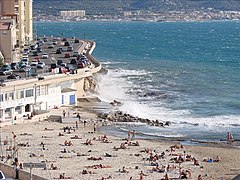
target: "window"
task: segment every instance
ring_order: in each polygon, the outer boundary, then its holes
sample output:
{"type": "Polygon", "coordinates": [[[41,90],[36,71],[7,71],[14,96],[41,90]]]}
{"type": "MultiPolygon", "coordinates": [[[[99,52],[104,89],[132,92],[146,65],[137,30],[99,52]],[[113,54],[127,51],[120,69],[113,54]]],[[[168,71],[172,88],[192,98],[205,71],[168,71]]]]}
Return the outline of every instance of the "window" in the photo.
{"type": "Polygon", "coordinates": [[[33,89],[30,89],[25,91],[25,96],[28,97],[32,97],[33,95],[33,89]]]}
{"type": "Polygon", "coordinates": [[[16,94],[16,99],[20,99],[24,98],[24,90],[18,90],[16,94]]]}
{"type": "Polygon", "coordinates": [[[46,86],[41,86],[40,93],[40,95],[47,95],[48,93],[48,85],[44,85],[46,86]]]}
{"type": "Polygon", "coordinates": [[[8,92],[6,93],[5,94],[5,100],[8,101],[14,100],[14,93],[12,92],[8,92]]]}
{"type": "Polygon", "coordinates": [[[4,98],[3,94],[0,94],[0,102],[3,102],[4,101],[3,97],[4,98]]]}
{"type": "Polygon", "coordinates": [[[36,89],[36,96],[40,96],[40,86],[37,86],[36,89]]]}

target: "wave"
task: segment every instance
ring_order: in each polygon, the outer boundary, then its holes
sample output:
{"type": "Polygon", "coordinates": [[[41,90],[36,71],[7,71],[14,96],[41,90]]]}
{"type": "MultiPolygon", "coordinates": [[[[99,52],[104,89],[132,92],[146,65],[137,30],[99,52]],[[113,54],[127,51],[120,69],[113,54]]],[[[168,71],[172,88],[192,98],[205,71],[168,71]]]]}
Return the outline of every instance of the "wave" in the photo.
{"type": "MultiPolygon", "coordinates": [[[[240,121],[239,123],[240,115],[228,115],[208,116],[204,117],[204,115],[200,116],[193,113],[193,110],[184,108],[178,105],[179,109],[174,109],[168,104],[170,100],[173,103],[179,103],[180,99],[184,97],[176,93],[159,89],[151,89],[154,87],[146,82],[142,84],[127,77],[139,77],[148,76],[153,73],[145,70],[132,70],[119,68],[114,70],[109,70],[108,74],[104,76],[101,76],[99,83],[99,90],[100,97],[108,101],[118,100],[118,101],[122,102],[122,106],[119,107],[119,110],[139,117],[163,121],[169,121],[173,122],[175,128],[181,128],[187,126],[196,126],[200,128],[206,128],[213,129],[217,127],[236,127],[240,126],[240,121]]],[[[171,84],[174,86],[177,85],[170,81],[166,81],[166,83],[171,84]]]]}

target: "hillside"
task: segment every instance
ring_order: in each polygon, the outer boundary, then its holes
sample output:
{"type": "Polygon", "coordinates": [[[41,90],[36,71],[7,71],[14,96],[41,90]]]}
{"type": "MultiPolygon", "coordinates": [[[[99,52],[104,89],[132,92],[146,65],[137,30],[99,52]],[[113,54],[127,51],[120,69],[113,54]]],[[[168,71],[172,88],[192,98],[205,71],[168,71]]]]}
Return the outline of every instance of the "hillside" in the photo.
{"type": "Polygon", "coordinates": [[[193,10],[202,9],[212,8],[216,10],[229,10],[240,11],[240,4],[239,0],[34,0],[33,5],[34,10],[34,14],[38,14],[57,15],[60,10],[73,10],[82,9],[86,10],[86,15],[99,15],[101,14],[116,15],[120,14],[122,11],[137,10],[151,11],[155,12],[176,10],[189,11],[193,10]]]}

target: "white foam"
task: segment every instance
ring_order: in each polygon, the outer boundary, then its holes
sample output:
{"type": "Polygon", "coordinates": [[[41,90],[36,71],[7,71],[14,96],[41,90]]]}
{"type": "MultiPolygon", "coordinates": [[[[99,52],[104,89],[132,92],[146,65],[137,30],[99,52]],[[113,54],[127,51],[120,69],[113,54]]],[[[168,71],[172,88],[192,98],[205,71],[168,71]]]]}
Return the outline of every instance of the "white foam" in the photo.
{"type": "Polygon", "coordinates": [[[132,91],[135,87],[137,90],[137,86],[127,77],[135,75],[140,76],[148,74],[149,72],[142,70],[127,70],[122,68],[115,70],[109,70],[109,74],[102,76],[99,82],[99,91],[100,97],[110,102],[110,101],[117,100],[123,103],[123,105],[119,107],[120,110],[138,117],[147,118],[155,120],[157,119],[163,121],[169,121],[173,122],[178,125],[175,127],[186,127],[186,124],[192,125],[196,125],[200,128],[212,129],[216,127],[226,127],[224,128],[232,127],[232,124],[240,125],[240,120],[239,122],[240,116],[238,115],[231,115],[208,117],[194,117],[191,113],[191,111],[187,109],[179,110],[174,110],[165,107],[161,107],[161,102],[153,102],[149,104],[144,104],[144,102],[139,101],[139,97],[135,94],[130,95],[132,94],[126,93],[132,91]],[[159,105],[156,108],[156,103],[159,105]]]}

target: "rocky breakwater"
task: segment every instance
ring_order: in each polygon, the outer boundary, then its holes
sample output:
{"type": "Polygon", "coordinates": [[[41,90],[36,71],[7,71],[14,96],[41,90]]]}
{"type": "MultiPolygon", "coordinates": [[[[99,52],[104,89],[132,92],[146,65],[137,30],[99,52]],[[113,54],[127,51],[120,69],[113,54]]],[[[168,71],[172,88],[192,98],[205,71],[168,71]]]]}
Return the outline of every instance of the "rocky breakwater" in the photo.
{"type": "Polygon", "coordinates": [[[138,117],[125,113],[121,111],[114,111],[116,112],[112,112],[98,115],[99,117],[99,118],[113,122],[127,122],[125,123],[132,122],[138,122],[145,123],[151,126],[160,126],[158,127],[170,126],[171,124],[171,122],[170,121],[162,122],[164,121],[155,120],[151,120],[146,118],[142,118],[138,117]]]}

